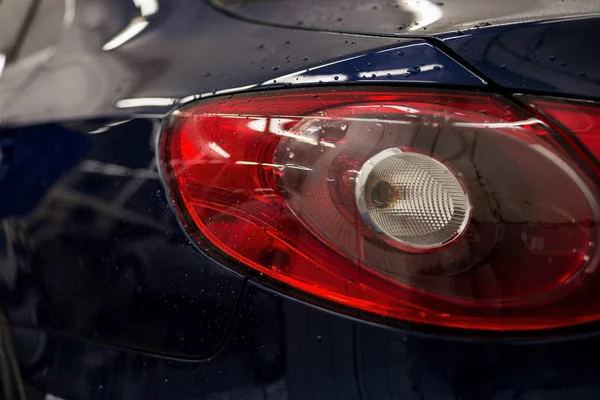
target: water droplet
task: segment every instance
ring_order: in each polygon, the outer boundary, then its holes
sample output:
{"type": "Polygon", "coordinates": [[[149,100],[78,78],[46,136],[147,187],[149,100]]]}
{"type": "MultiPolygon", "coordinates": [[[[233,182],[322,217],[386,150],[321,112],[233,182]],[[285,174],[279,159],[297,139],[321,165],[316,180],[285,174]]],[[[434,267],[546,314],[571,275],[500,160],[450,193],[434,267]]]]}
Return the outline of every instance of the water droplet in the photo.
{"type": "Polygon", "coordinates": [[[403,30],[404,28],[404,26],[402,25],[397,25],[396,29],[399,30],[403,30]]]}
{"type": "Polygon", "coordinates": [[[433,69],[437,71],[441,70],[442,69],[440,65],[434,65],[433,69]]]}
{"type": "Polygon", "coordinates": [[[555,61],[555,56],[554,55],[550,55],[549,58],[550,61],[555,61]]]}
{"type": "Polygon", "coordinates": [[[417,66],[416,67],[412,67],[408,68],[407,72],[411,74],[416,74],[420,72],[421,72],[421,68],[417,66]]]}
{"type": "Polygon", "coordinates": [[[322,340],[322,336],[321,335],[317,335],[316,337],[317,341],[321,341],[322,340]]]}
{"type": "Polygon", "coordinates": [[[277,71],[280,67],[279,66],[275,66],[271,69],[274,71],[277,71]]]}

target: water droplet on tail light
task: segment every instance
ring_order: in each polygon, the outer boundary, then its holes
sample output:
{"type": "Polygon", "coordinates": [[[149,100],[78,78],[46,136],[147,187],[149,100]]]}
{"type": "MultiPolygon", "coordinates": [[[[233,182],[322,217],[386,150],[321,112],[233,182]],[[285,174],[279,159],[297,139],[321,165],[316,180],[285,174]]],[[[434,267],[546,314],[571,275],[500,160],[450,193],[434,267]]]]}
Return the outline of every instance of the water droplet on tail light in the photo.
{"type": "Polygon", "coordinates": [[[498,96],[455,92],[409,91],[378,89],[320,89],[308,88],[234,96],[221,104],[210,100],[183,109],[169,120],[162,138],[164,174],[176,207],[193,240],[218,250],[210,253],[223,263],[252,277],[264,273],[266,284],[301,298],[350,313],[360,309],[362,317],[376,319],[375,315],[439,325],[475,329],[533,329],[565,326],[600,318],[597,267],[598,190],[566,148],[559,146],[556,131],[498,96]],[[217,143],[222,151],[211,151],[210,143],[217,143]]]}

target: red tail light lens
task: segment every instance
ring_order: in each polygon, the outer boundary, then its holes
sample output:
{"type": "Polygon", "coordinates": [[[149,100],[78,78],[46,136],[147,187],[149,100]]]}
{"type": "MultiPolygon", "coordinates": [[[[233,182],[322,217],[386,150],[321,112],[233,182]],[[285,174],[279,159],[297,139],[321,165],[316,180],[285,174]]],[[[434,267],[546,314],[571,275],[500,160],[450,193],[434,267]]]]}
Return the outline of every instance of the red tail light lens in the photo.
{"type": "Polygon", "coordinates": [[[543,123],[497,96],[451,92],[369,90],[300,89],[247,94],[206,101],[177,111],[167,123],[162,140],[164,173],[177,209],[193,239],[224,262],[253,276],[257,272],[268,277],[271,285],[284,284],[291,294],[325,300],[329,304],[395,319],[444,326],[491,330],[526,330],[559,327],[600,319],[600,300],[597,249],[598,193],[592,177],[584,175],[566,150],[557,146],[561,138],[543,123]]]}
{"type": "Polygon", "coordinates": [[[528,96],[523,96],[526,100],[548,116],[561,124],[578,138],[597,159],[600,160],[600,108],[595,102],[558,99],[528,96]]]}

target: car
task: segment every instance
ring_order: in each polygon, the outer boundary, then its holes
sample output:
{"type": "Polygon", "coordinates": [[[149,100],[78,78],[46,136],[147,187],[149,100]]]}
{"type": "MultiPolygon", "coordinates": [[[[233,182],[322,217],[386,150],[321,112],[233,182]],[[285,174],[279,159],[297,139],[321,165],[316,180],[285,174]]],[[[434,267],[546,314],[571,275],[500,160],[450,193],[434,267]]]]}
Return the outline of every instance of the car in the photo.
{"type": "Polygon", "coordinates": [[[600,3],[594,0],[444,0],[290,0],[268,1],[234,0],[0,0],[0,373],[3,399],[451,399],[600,399],[598,379],[600,300],[598,293],[600,191],[600,51],[595,38],[600,32],[600,3]]]}

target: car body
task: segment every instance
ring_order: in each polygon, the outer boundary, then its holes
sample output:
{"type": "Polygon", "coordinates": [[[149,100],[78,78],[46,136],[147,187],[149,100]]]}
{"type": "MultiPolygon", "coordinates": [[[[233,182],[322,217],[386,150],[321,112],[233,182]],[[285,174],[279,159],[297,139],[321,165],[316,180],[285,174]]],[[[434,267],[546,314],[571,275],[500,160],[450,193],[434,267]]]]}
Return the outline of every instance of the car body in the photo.
{"type": "Polygon", "coordinates": [[[592,100],[600,100],[600,62],[594,37],[600,26],[599,2],[450,0],[438,3],[424,0],[406,1],[225,0],[193,1],[44,0],[37,4],[19,44],[26,49],[12,52],[0,76],[0,301],[4,347],[0,359],[5,398],[88,399],[137,398],[220,399],[594,399],[599,398],[597,323],[544,332],[483,332],[408,324],[391,326],[384,320],[373,320],[301,298],[224,264],[190,237],[177,215],[161,170],[160,136],[167,116],[186,105],[240,93],[306,87],[378,86],[420,88],[445,88],[511,95],[522,93],[592,100]],[[44,7],[63,17],[42,20],[44,7]]]}

